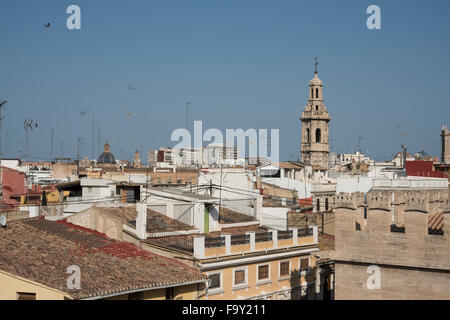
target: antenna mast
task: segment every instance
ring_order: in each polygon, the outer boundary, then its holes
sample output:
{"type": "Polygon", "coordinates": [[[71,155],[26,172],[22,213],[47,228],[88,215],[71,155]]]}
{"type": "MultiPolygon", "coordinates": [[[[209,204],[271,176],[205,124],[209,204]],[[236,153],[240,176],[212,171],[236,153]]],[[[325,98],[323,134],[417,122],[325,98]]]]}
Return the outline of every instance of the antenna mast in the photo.
{"type": "Polygon", "coordinates": [[[1,112],[2,107],[8,102],[5,100],[1,102],[0,103],[0,200],[1,200],[3,195],[2,190],[3,192],[2,177],[2,166],[1,164],[2,158],[1,141],[2,137],[1,133],[1,124],[3,117],[2,119],[1,112]]]}

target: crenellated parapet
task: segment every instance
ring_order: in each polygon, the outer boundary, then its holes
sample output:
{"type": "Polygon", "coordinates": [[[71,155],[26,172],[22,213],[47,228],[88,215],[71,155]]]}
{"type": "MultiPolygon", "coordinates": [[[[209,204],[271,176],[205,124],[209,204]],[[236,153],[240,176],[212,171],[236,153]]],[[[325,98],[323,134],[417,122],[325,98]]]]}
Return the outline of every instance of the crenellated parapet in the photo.
{"type": "Polygon", "coordinates": [[[393,202],[392,204],[396,206],[403,205],[405,204],[405,191],[394,191],[393,194],[394,194],[393,198],[393,202]]]}
{"type": "Polygon", "coordinates": [[[356,209],[355,196],[342,193],[338,195],[338,206],[342,208],[335,212],[335,241],[336,259],[342,261],[363,262],[367,264],[402,265],[417,268],[429,269],[450,270],[450,261],[448,253],[450,246],[450,202],[447,191],[437,189],[428,191],[408,190],[396,190],[380,192],[372,190],[366,194],[366,201],[367,211],[356,209]],[[436,203],[440,203],[440,207],[436,207],[436,203]]]}
{"type": "Polygon", "coordinates": [[[351,193],[353,194],[345,193],[339,193],[339,194],[335,196],[334,203],[334,209],[343,208],[345,208],[355,210],[359,207],[364,205],[364,194],[362,193],[356,192],[358,193],[351,193]]]}
{"type": "Polygon", "coordinates": [[[415,211],[419,212],[428,213],[429,209],[429,205],[430,193],[427,191],[410,191],[406,193],[405,204],[405,212],[411,211],[415,211]]]}
{"type": "Polygon", "coordinates": [[[380,191],[382,192],[369,192],[367,195],[367,206],[369,210],[376,210],[374,209],[382,210],[391,211],[392,207],[391,208],[392,198],[392,192],[384,191],[380,191]]]}

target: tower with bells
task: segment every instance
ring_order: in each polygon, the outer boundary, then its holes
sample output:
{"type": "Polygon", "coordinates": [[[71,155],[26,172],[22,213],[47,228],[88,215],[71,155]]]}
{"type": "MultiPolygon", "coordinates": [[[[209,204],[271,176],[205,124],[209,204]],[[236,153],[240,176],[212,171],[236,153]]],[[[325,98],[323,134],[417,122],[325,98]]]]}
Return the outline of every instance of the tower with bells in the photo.
{"type": "Polygon", "coordinates": [[[318,72],[317,68],[318,64],[317,58],[315,58],[315,68],[314,77],[309,84],[309,98],[306,106],[303,111],[300,119],[302,123],[301,152],[302,161],[312,166],[314,170],[328,171],[329,145],[329,123],[331,119],[327,110],[324,104],[323,95],[323,86],[322,82],[318,77],[318,72]]]}

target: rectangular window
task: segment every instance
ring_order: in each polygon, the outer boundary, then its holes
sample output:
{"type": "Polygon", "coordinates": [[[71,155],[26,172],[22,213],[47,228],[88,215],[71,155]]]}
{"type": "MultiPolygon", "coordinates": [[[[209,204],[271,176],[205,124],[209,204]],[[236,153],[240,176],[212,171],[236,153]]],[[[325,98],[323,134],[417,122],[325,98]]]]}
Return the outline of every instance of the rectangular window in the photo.
{"type": "Polygon", "coordinates": [[[174,300],[174,288],[172,287],[170,288],[166,288],[165,293],[165,299],[168,300],[174,300]]]}
{"type": "Polygon", "coordinates": [[[245,276],[245,270],[239,270],[235,271],[235,283],[233,284],[237,285],[246,283],[245,276]]]}
{"type": "Polygon", "coordinates": [[[215,274],[212,274],[208,276],[209,282],[210,282],[209,289],[220,289],[221,287],[221,274],[219,273],[215,274]]]}
{"type": "Polygon", "coordinates": [[[29,293],[21,292],[17,292],[17,300],[36,300],[36,293],[29,293]]]}
{"type": "Polygon", "coordinates": [[[265,280],[269,279],[269,264],[265,265],[258,266],[258,280],[265,280]]]}
{"type": "Polygon", "coordinates": [[[309,258],[302,258],[304,259],[300,259],[300,270],[302,274],[307,273],[309,270],[309,258]]]}
{"type": "Polygon", "coordinates": [[[285,277],[290,275],[290,262],[288,261],[283,261],[285,262],[280,262],[280,277],[285,277]]]}

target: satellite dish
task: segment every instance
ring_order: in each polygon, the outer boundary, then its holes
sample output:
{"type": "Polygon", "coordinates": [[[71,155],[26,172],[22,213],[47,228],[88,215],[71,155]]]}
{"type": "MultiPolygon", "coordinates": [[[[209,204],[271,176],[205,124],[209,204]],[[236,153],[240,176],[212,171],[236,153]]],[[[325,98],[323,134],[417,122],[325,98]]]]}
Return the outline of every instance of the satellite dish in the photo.
{"type": "Polygon", "coordinates": [[[7,221],[5,216],[1,215],[0,216],[0,227],[5,228],[7,224],[7,221]]]}

